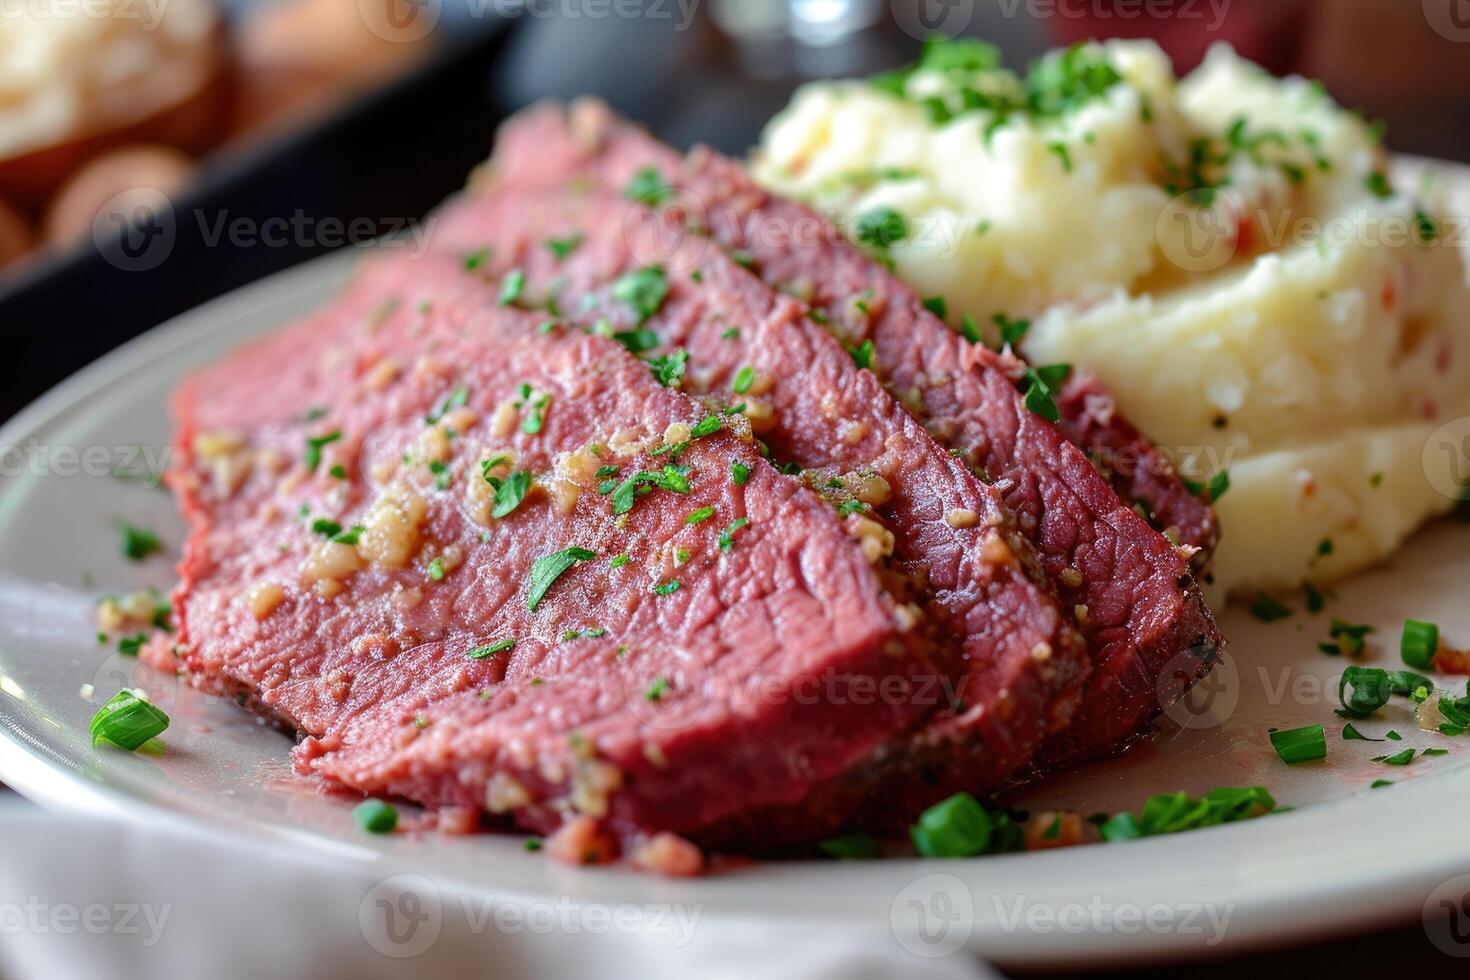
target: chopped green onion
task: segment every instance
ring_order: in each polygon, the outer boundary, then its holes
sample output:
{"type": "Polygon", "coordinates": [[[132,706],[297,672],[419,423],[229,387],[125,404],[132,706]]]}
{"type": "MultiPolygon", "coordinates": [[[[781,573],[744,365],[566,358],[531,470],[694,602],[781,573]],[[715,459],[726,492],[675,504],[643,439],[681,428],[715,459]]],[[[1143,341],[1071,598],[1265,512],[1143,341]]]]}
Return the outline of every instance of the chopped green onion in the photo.
{"type": "Polygon", "coordinates": [[[647,267],[622,277],[615,282],[613,288],[614,298],[631,306],[636,314],[640,325],[657,313],[668,294],[668,286],[664,270],[658,267],[647,267]]]}
{"type": "Polygon", "coordinates": [[[1327,753],[1325,733],[1322,724],[1317,724],[1296,729],[1270,732],[1270,740],[1280,759],[1290,765],[1324,759],[1327,753]]]}
{"type": "Polygon", "coordinates": [[[129,690],[123,690],[108,701],[94,714],[89,727],[92,745],[109,744],[130,751],[135,751],[167,729],[171,720],[161,709],[129,690]]]}
{"type": "Polygon", "coordinates": [[[751,467],[742,463],[737,462],[732,464],[731,469],[732,482],[738,486],[742,486],[748,481],[751,471],[751,467]]]}
{"type": "Polygon", "coordinates": [[[1423,669],[1431,667],[1439,645],[1439,632],[1436,624],[1410,619],[1405,622],[1401,638],[1401,655],[1403,662],[1412,667],[1423,669]]]}
{"type": "Polygon", "coordinates": [[[738,518],[729,525],[721,534],[718,540],[718,546],[722,552],[728,552],[733,548],[734,540],[734,534],[744,527],[748,526],[749,522],[748,518],[738,518]]]}
{"type": "Polygon", "coordinates": [[[702,522],[713,516],[715,509],[707,506],[695,510],[689,513],[686,517],[685,523],[688,525],[694,525],[702,522]]]}
{"type": "Polygon", "coordinates": [[[990,843],[992,829],[990,816],[971,794],[962,792],[948,798],[924,811],[910,830],[911,840],[919,854],[926,857],[969,857],[983,853],[990,843]]]}
{"type": "Polygon", "coordinates": [[[732,383],[732,390],[737,394],[744,394],[748,392],[754,382],[755,376],[755,371],[752,366],[747,365],[740,368],[735,377],[732,383]]]}
{"type": "Polygon", "coordinates": [[[398,822],[398,813],[394,807],[380,800],[369,799],[356,806],[353,811],[354,820],[362,831],[374,834],[390,834],[396,829],[398,822]]]}
{"type": "Polygon", "coordinates": [[[880,207],[867,212],[857,218],[855,232],[855,240],[860,244],[879,249],[885,249],[905,239],[909,233],[908,226],[904,216],[892,208],[880,207]]]}
{"type": "Polygon", "coordinates": [[[1251,604],[1250,611],[1253,616],[1264,623],[1272,623],[1288,617],[1292,614],[1290,609],[1284,606],[1262,591],[1251,604]]]}
{"type": "Polygon", "coordinates": [[[564,260],[582,244],[584,237],[580,232],[576,232],[564,238],[549,238],[544,242],[547,248],[557,260],[564,260]]]}
{"type": "Polygon", "coordinates": [[[664,677],[656,677],[651,684],[645,693],[645,698],[650,701],[659,701],[670,688],[669,682],[664,677]]]}

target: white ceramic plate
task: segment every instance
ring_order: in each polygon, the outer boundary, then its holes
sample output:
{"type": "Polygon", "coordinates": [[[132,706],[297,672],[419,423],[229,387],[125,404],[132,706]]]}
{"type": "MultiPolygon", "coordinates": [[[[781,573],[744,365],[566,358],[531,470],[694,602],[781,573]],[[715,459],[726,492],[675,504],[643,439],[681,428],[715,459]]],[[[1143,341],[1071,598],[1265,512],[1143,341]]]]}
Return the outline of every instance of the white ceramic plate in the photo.
{"type": "Polygon", "coordinates": [[[175,552],[184,532],[168,494],[110,478],[110,467],[135,465],[132,446],[157,454],[168,442],[166,395],[185,371],[327,300],[346,277],[349,262],[337,256],[225,297],[120,349],[62,385],[0,429],[0,779],[45,805],[105,811],[154,823],[180,821],[330,854],[377,874],[412,869],[447,885],[508,897],[569,897],[576,902],[698,903],[706,916],[859,924],[893,934],[920,956],[969,949],[1002,964],[1057,966],[1209,954],[1417,918],[1436,887],[1470,865],[1463,815],[1470,807],[1470,743],[1419,732],[1399,702],[1358,727],[1377,737],[1392,726],[1405,735],[1400,743],[1343,742],[1333,711],[1340,661],[1317,652],[1331,613],[1375,625],[1384,648],[1377,663],[1393,666],[1400,623],[1409,616],[1437,621],[1450,637],[1470,643],[1470,607],[1462,599],[1470,560],[1470,529],[1446,522],[1426,529],[1388,565],[1341,586],[1329,613],[1264,626],[1236,607],[1222,614],[1232,658],[1210,683],[1213,693],[1152,744],[1031,791],[1019,805],[1095,811],[1136,810],[1156,792],[1263,784],[1295,811],[1237,825],[1129,843],[961,861],[761,864],[692,881],[665,880],[615,869],[569,869],[527,853],[515,839],[402,834],[384,840],[359,833],[344,803],[294,790],[288,776],[288,738],[249,719],[232,704],[204,697],[95,642],[94,607],[100,595],[171,584],[171,563],[158,557],[140,566],[121,559],[114,518],[157,528],[175,552]],[[96,707],[123,686],[144,687],[173,717],[164,757],[93,751],[86,726],[96,707]],[[1271,751],[1266,728],[1319,723],[1330,733],[1328,762],[1288,768],[1271,751]],[[1387,749],[1446,747],[1451,753],[1396,769],[1369,761],[1387,749]],[[1369,790],[1377,777],[1396,780],[1392,787],[1369,790]]]}

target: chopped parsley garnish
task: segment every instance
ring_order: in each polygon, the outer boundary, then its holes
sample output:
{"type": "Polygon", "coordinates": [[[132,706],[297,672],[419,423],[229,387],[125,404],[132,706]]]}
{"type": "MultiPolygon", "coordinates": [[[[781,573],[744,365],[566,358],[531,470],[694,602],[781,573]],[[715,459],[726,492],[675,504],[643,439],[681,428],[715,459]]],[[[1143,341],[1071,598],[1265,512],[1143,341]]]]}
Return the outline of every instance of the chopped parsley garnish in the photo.
{"type": "Polygon", "coordinates": [[[563,238],[549,238],[545,240],[545,246],[557,260],[564,260],[576,250],[584,242],[584,236],[578,232],[563,238]]]}
{"type": "Polygon", "coordinates": [[[1272,623],[1288,617],[1292,615],[1292,611],[1264,592],[1260,592],[1249,607],[1251,614],[1260,621],[1266,623],[1272,623]]]}
{"type": "Polygon", "coordinates": [[[658,701],[667,693],[670,688],[669,682],[664,677],[656,677],[645,692],[645,698],[650,701],[658,701]]]}
{"type": "Polygon", "coordinates": [[[356,806],[353,811],[353,817],[359,828],[365,832],[379,835],[392,833],[396,829],[398,822],[398,813],[393,806],[377,799],[369,799],[356,806]]]}
{"type": "Polygon", "coordinates": [[[1060,420],[1060,412],[1055,400],[1055,390],[1065,380],[1071,369],[1069,364],[1058,364],[1035,368],[1026,367],[1019,387],[1025,397],[1025,403],[1028,410],[1054,423],[1060,420]]]}
{"type": "Polygon", "coordinates": [[[124,522],[119,522],[118,527],[122,538],[121,551],[124,557],[133,562],[142,562],[153,554],[162,552],[163,546],[160,537],[153,531],[124,522]]]}
{"type": "Polygon", "coordinates": [[[1326,738],[1323,726],[1319,724],[1290,730],[1270,732],[1270,739],[1273,747],[1282,761],[1290,765],[1323,759],[1327,756],[1326,738]]]}
{"type": "Polygon", "coordinates": [[[942,320],[947,318],[947,302],[943,296],[935,296],[923,300],[921,305],[937,317],[942,320]]]}
{"type": "Polygon", "coordinates": [[[731,465],[731,474],[732,482],[738,486],[742,486],[748,481],[751,471],[751,467],[742,463],[736,462],[731,465]]]}
{"type": "Polygon", "coordinates": [[[1139,815],[1123,812],[1106,819],[1099,824],[1100,836],[1106,841],[1112,842],[1186,831],[1246,820],[1266,815],[1277,809],[1276,801],[1264,787],[1222,787],[1210,791],[1202,798],[1196,799],[1183,792],[1156,795],[1148,799],[1139,815]]]}
{"type": "Polygon", "coordinates": [[[881,250],[886,249],[908,237],[909,229],[904,216],[892,208],[880,207],[867,212],[858,217],[854,233],[855,239],[859,244],[881,250]]]}
{"type": "Polygon", "coordinates": [[[118,643],[118,652],[123,655],[130,656],[137,656],[147,640],[147,634],[140,633],[133,636],[121,638],[118,643]]]}
{"type": "Polygon", "coordinates": [[[1374,739],[1364,735],[1351,723],[1344,724],[1342,735],[1342,739],[1347,740],[1384,741],[1381,739],[1374,739]]]}
{"type": "Polygon", "coordinates": [[[856,365],[860,368],[872,369],[874,353],[874,342],[870,339],[866,339],[859,345],[847,347],[848,352],[856,365]]]}
{"type": "Polygon", "coordinates": [[[429,471],[435,476],[435,487],[439,490],[447,490],[452,483],[453,475],[452,471],[448,464],[442,461],[434,460],[428,464],[429,471]]]}
{"type": "Polygon", "coordinates": [[[1384,199],[1391,197],[1393,192],[1389,179],[1382,171],[1374,171],[1365,178],[1365,186],[1369,192],[1377,198],[1384,199]]]}
{"type": "Polygon", "coordinates": [[[1322,539],[1319,543],[1316,550],[1317,556],[1322,557],[1330,556],[1334,551],[1334,541],[1329,537],[1322,539]]]}
{"type": "Polygon", "coordinates": [[[1412,747],[1401,751],[1392,755],[1373,757],[1372,761],[1388,765],[1403,766],[1407,765],[1414,759],[1416,752],[1412,747]]]}
{"type": "Polygon", "coordinates": [[[1401,637],[1400,651],[1403,662],[1411,667],[1426,669],[1431,667],[1439,646],[1439,632],[1436,624],[1418,620],[1410,619],[1405,621],[1401,637]]]}
{"type": "Polygon", "coordinates": [[[443,564],[442,558],[436,557],[430,561],[427,569],[427,573],[430,580],[435,581],[442,581],[446,573],[443,564]]]}
{"type": "MultiPolygon", "coordinates": [[[[995,313],[992,318],[999,331],[1002,344],[1015,347],[1029,330],[1031,323],[1030,319],[1012,319],[1003,313],[995,313]]],[[[977,332],[977,340],[971,342],[978,342],[978,329],[977,332]]]]}
{"type": "Polygon", "coordinates": [[[445,416],[466,404],[468,399],[468,390],[463,386],[457,386],[434,406],[430,413],[425,418],[425,424],[434,425],[441,421],[445,416]]]}
{"type": "Polygon", "coordinates": [[[342,526],[338,523],[329,519],[323,518],[318,518],[312,522],[312,531],[317,534],[328,538],[332,538],[343,530],[342,526]]]}
{"type": "Polygon", "coordinates": [[[530,488],[533,475],[527,471],[515,471],[501,481],[491,477],[486,478],[496,489],[491,517],[498,519],[503,518],[514,512],[521,504],[530,488]]]}
{"type": "Polygon", "coordinates": [[[614,516],[624,514],[632,509],[637,496],[651,492],[656,488],[682,494],[689,492],[688,469],[667,463],[660,471],[640,471],[620,483],[603,490],[612,480],[600,486],[599,491],[609,495],[614,516]]]}
{"type": "Polygon", "coordinates": [[[530,403],[530,410],[525,416],[522,423],[522,432],[526,434],[537,434],[542,431],[545,412],[550,400],[550,394],[542,394],[530,403]]]}
{"type": "Polygon", "coordinates": [[[691,512],[686,516],[685,525],[696,525],[710,518],[715,512],[713,507],[702,507],[691,512]]]}
{"type": "Polygon", "coordinates": [[[973,344],[977,344],[982,342],[983,336],[978,325],[973,316],[967,313],[962,316],[959,331],[966,340],[973,344]]]}
{"type": "Polygon", "coordinates": [[[734,534],[749,524],[748,518],[738,518],[725,528],[719,536],[718,545],[722,552],[728,552],[734,547],[734,534]]]}
{"type": "Polygon", "coordinates": [[[528,609],[534,611],[556,580],[577,562],[594,559],[597,555],[593,551],[573,546],[540,558],[533,564],[527,596],[528,609]]]}
{"type": "Polygon", "coordinates": [[[562,640],[569,642],[578,639],[595,638],[600,638],[606,635],[606,629],[601,627],[591,627],[593,628],[575,629],[569,629],[563,632],[562,640]]]}
{"type": "Polygon", "coordinates": [[[486,247],[467,254],[463,258],[463,266],[466,271],[476,271],[482,268],[488,261],[491,254],[491,249],[486,247]]]}
{"type": "Polygon", "coordinates": [[[664,270],[659,267],[647,267],[622,277],[615,282],[613,288],[613,298],[630,306],[637,315],[640,325],[656,314],[666,298],[669,289],[664,270]]]}
{"type": "Polygon", "coordinates": [[[516,644],[516,639],[512,637],[507,637],[482,646],[471,649],[466,655],[471,659],[478,660],[487,658],[495,654],[512,651],[516,644]]]}
{"type": "Polygon", "coordinates": [[[624,194],[628,199],[645,204],[655,205],[672,195],[673,189],[664,181],[656,167],[648,166],[639,170],[625,188],[624,194]]]}
{"type": "Polygon", "coordinates": [[[739,328],[735,327],[730,327],[722,331],[720,337],[725,340],[731,340],[738,339],[740,336],[739,328]]]}
{"type": "Polygon", "coordinates": [[[609,464],[599,467],[595,474],[599,479],[617,476],[619,470],[619,466],[612,464],[609,464]]]}
{"type": "Polygon", "coordinates": [[[662,596],[666,596],[678,591],[681,587],[679,580],[675,579],[656,586],[653,590],[655,594],[662,596]]]}
{"type": "Polygon", "coordinates": [[[746,394],[750,389],[755,379],[755,369],[747,364],[738,370],[731,385],[732,391],[738,394],[746,394]]]}
{"type": "Polygon", "coordinates": [[[1309,581],[1303,581],[1302,588],[1308,612],[1315,614],[1320,612],[1325,608],[1326,599],[1323,593],[1309,581]]]}
{"type": "Polygon", "coordinates": [[[1414,224],[1418,245],[1428,245],[1433,243],[1438,239],[1440,232],[1439,223],[1426,212],[1420,210],[1415,213],[1414,224]]]}
{"type": "Polygon", "coordinates": [[[1367,635],[1374,631],[1371,625],[1350,623],[1334,617],[1329,627],[1331,642],[1319,642],[1318,647],[1322,652],[1335,656],[1356,656],[1363,652],[1367,635]]]}
{"type": "Polygon", "coordinates": [[[654,331],[647,329],[640,329],[628,331],[619,331],[612,334],[612,339],[618,342],[631,353],[642,353],[657,348],[661,342],[659,337],[654,331]]]}
{"type": "Polygon", "coordinates": [[[168,728],[170,720],[161,709],[129,690],[123,690],[108,701],[94,715],[89,724],[92,745],[110,744],[128,751],[136,751],[168,728]]]}
{"type": "Polygon", "coordinates": [[[525,273],[518,268],[510,271],[503,280],[497,302],[501,306],[511,306],[519,300],[524,290],[526,279],[525,273]]]}
{"type": "Polygon", "coordinates": [[[1065,144],[1061,142],[1052,142],[1047,145],[1047,150],[1057,156],[1061,163],[1064,172],[1071,172],[1073,169],[1073,165],[1069,147],[1065,144]]]}
{"type": "Polygon", "coordinates": [[[647,362],[654,375],[655,379],[664,387],[676,387],[685,373],[689,356],[687,350],[680,348],[668,354],[649,359],[647,362]]]}
{"type": "Polygon", "coordinates": [[[845,517],[853,514],[865,512],[868,508],[867,504],[860,500],[854,499],[850,499],[843,502],[837,506],[837,510],[840,516],[845,517]]]}
{"type": "Polygon", "coordinates": [[[343,435],[340,429],[320,436],[306,438],[306,447],[303,457],[303,462],[309,471],[315,472],[321,463],[323,447],[342,439],[343,435]]]}
{"type": "Polygon", "coordinates": [[[1214,503],[1222,497],[1230,487],[1229,470],[1221,469],[1211,476],[1208,481],[1200,482],[1181,477],[1181,481],[1191,493],[1209,503],[1214,503]]]}
{"type": "Polygon", "coordinates": [[[336,479],[343,480],[347,478],[347,472],[345,466],[340,464],[336,464],[329,468],[329,475],[336,479]]]}
{"type": "Polygon", "coordinates": [[[609,565],[611,569],[616,569],[621,567],[626,564],[630,559],[629,553],[622,553],[615,556],[610,560],[609,565]]]}

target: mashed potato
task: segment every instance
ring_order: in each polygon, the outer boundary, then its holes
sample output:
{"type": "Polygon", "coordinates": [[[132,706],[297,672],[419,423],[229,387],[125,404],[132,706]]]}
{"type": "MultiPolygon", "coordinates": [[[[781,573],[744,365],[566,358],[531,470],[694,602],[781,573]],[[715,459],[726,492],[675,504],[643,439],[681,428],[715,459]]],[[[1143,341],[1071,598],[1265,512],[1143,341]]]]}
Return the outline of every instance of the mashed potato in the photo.
{"type": "Polygon", "coordinates": [[[919,67],[872,82],[808,85],[769,127],[754,164],[756,176],[775,190],[813,203],[855,230],[868,214],[898,212],[905,234],[878,251],[924,295],[942,296],[954,326],[971,316],[998,345],[997,323],[1030,322],[1018,346],[1034,363],[1073,363],[1103,378],[1127,414],[1197,480],[1228,468],[1231,488],[1217,505],[1225,535],[1215,565],[1216,587],[1241,592],[1340,577],[1386,556],[1424,519],[1452,508],[1466,475],[1458,437],[1440,427],[1470,412],[1470,302],[1461,219],[1451,221],[1433,181],[1395,175],[1373,129],[1304,79],[1276,80],[1221,46],[1188,78],[1176,82],[1165,58],[1150,42],[1117,42],[1053,54],[1024,79],[1000,69],[983,45],[932,47],[919,67]]]}

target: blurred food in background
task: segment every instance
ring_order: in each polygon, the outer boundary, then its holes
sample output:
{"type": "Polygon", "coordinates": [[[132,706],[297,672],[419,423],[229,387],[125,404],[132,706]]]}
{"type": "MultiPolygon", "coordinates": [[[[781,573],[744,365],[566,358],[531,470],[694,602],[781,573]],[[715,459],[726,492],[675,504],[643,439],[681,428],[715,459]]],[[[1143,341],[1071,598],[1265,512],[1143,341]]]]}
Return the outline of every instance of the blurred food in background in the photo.
{"type": "Polygon", "coordinates": [[[229,20],[211,0],[174,0],[151,7],[124,0],[97,0],[84,6],[56,0],[37,0],[8,7],[0,42],[0,268],[84,240],[103,208],[126,211],[137,192],[170,195],[187,188],[200,160],[211,151],[305,119],[374,84],[381,84],[419,63],[433,47],[433,34],[413,28],[425,9],[406,0],[273,0],[229,20]]]}

